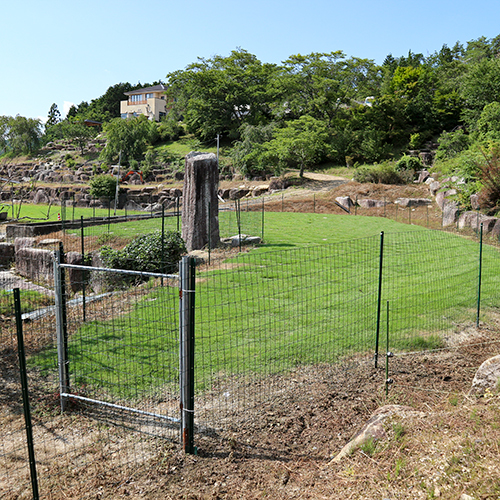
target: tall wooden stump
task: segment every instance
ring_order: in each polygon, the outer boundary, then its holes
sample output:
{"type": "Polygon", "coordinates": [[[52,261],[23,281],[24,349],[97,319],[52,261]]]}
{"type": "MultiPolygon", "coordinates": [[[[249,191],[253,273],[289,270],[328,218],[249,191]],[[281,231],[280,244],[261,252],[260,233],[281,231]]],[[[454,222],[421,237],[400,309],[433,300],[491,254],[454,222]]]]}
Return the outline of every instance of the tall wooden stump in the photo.
{"type": "Polygon", "coordinates": [[[186,155],[182,212],[182,235],[188,251],[201,249],[210,245],[211,248],[216,247],[220,241],[218,217],[218,199],[217,195],[218,183],[218,168],[217,159],[214,154],[192,152],[186,155]]]}

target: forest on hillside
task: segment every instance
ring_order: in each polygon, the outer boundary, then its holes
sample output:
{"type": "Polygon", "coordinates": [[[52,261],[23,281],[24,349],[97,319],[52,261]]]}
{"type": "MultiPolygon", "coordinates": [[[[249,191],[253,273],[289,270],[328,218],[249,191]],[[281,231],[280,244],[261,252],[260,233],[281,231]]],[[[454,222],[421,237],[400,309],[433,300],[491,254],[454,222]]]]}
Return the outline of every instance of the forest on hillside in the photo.
{"type": "Polygon", "coordinates": [[[373,60],[346,56],[342,51],[293,55],[279,64],[262,63],[256,56],[239,47],[227,56],[200,58],[183,69],[167,74],[164,81],[172,107],[163,122],[152,123],[140,117],[130,120],[119,119],[119,102],[124,99],[124,92],[150,85],[122,83],[112,86],[100,97],[73,107],[63,121],[55,103],[50,109],[45,127],[39,121],[20,117],[0,117],[0,149],[6,154],[20,153],[31,154],[44,143],[63,138],[79,139],[96,131],[80,126],[84,119],[101,120],[108,142],[103,154],[103,160],[114,161],[121,150],[123,162],[142,162],[157,142],[173,140],[190,133],[203,144],[220,138],[233,168],[248,176],[276,175],[291,167],[302,170],[324,163],[352,166],[398,160],[409,152],[437,148],[436,160],[443,162],[443,171],[459,173],[476,190],[474,183],[484,183],[484,165],[495,161],[500,140],[500,35],[492,39],[481,37],[463,44],[458,42],[452,47],[445,45],[429,56],[410,51],[406,56],[395,57],[390,53],[379,66],[373,60]]]}

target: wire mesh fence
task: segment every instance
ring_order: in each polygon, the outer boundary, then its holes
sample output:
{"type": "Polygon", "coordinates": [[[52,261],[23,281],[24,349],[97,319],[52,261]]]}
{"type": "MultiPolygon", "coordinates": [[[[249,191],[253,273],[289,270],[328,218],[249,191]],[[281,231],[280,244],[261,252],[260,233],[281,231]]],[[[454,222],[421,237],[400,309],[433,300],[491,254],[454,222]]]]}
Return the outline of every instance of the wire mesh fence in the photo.
{"type": "MultiPolygon", "coordinates": [[[[500,256],[497,248],[485,246],[480,253],[478,242],[445,232],[420,231],[382,235],[339,243],[274,251],[259,250],[238,254],[212,266],[200,266],[196,274],[195,293],[194,419],[196,440],[216,433],[230,425],[244,428],[246,413],[286,390],[298,371],[314,367],[320,375],[321,367],[374,364],[378,355],[380,383],[384,382],[385,350],[393,350],[389,373],[398,383],[419,384],[397,376],[403,358],[432,350],[448,351],[465,338],[463,332],[499,309],[500,256]]],[[[118,274],[109,269],[82,269],[77,265],[60,266],[65,272],[66,318],[56,318],[53,277],[32,279],[46,285],[20,292],[25,309],[23,323],[33,415],[35,451],[41,490],[56,476],[77,475],[81,467],[102,464],[109,468],[157,460],[163,442],[176,442],[179,437],[179,293],[177,281],[170,277],[118,274]],[[60,363],[57,356],[57,323],[66,327],[69,388],[60,389],[60,363]],[[61,400],[69,406],[61,413],[61,400]]],[[[29,472],[21,405],[10,291],[20,283],[5,283],[3,296],[6,306],[1,334],[4,426],[0,467],[0,492],[10,499],[29,490],[29,472]]],[[[324,376],[332,375],[325,367],[324,376]]]]}

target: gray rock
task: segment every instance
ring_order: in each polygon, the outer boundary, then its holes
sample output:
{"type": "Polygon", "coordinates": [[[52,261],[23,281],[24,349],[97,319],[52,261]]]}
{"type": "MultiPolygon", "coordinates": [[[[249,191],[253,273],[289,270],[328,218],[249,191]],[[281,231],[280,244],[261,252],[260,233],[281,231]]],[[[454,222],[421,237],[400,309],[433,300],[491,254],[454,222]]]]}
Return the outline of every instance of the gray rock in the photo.
{"type": "Polygon", "coordinates": [[[336,197],[335,200],[336,201],[343,207],[347,210],[350,211],[351,207],[353,207],[355,205],[351,198],[348,196],[344,196],[340,197],[336,197]]]}
{"type": "Polygon", "coordinates": [[[248,245],[256,245],[261,244],[262,241],[260,237],[250,236],[243,234],[237,235],[230,237],[221,239],[221,243],[228,246],[234,247],[238,247],[240,244],[241,239],[241,245],[245,246],[248,245]]]}
{"type": "Polygon", "coordinates": [[[394,202],[404,208],[409,207],[425,206],[428,205],[432,204],[432,200],[424,198],[399,198],[394,202]]]}
{"type": "Polygon", "coordinates": [[[459,217],[459,209],[457,204],[451,202],[446,204],[443,210],[443,218],[442,223],[443,227],[447,227],[456,223],[459,217]]]}
{"type": "Polygon", "coordinates": [[[491,390],[495,390],[499,388],[500,378],[500,354],[484,361],[475,374],[469,394],[474,395],[483,395],[487,389],[491,390]]]}
{"type": "Polygon", "coordinates": [[[382,200],[365,199],[359,200],[358,198],[357,202],[360,207],[369,209],[372,208],[378,208],[386,206],[389,202],[382,200]]]}

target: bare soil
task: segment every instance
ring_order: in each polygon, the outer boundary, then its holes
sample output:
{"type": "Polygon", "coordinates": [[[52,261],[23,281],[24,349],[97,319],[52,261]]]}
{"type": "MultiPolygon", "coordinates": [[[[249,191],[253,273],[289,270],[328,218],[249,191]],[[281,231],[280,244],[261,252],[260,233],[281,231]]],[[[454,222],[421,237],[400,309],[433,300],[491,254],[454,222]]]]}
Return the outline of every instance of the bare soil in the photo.
{"type": "MultiPolygon", "coordinates": [[[[120,433],[110,428],[107,442],[96,439],[90,459],[81,467],[69,455],[56,462],[47,458],[40,465],[41,498],[117,499],[121,498],[214,500],[231,499],[425,499],[436,498],[459,500],[464,493],[477,500],[500,498],[500,392],[489,391],[482,397],[469,397],[468,392],[476,370],[489,357],[499,354],[500,316],[492,313],[482,325],[460,325],[444,339],[447,347],[440,351],[402,355],[390,359],[389,376],[394,382],[386,389],[385,361],[376,369],[372,359],[355,359],[341,366],[304,367],[274,380],[275,394],[256,407],[234,417],[217,433],[196,434],[197,455],[185,455],[176,443],[155,439],[136,442],[138,460],[130,457],[130,448],[124,448],[122,460],[109,458],[107,453],[114,446],[119,449],[120,433]],[[337,464],[330,461],[363,425],[374,411],[385,404],[406,405],[424,414],[393,418],[384,425],[388,438],[363,446],[337,464]]],[[[335,197],[345,195],[372,198],[429,197],[426,187],[347,184],[324,185],[338,180],[315,178],[268,203],[276,209],[345,213],[334,203],[335,197]]],[[[39,404],[38,420],[63,435],[63,428],[73,435],[91,436],[98,424],[75,414],[59,415],[53,398],[48,398],[39,404]]],[[[0,387],[2,435],[8,436],[23,427],[18,403],[14,404],[15,393],[5,394],[7,386],[0,387]]],[[[12,483],[0,484],[0,496],[5,499],[30,498],[26,465],[7,477],[12,483]]],[[[440,222],[440,211],[434,206],[426,210],[410,211],[411,223],[440,222]]],[[[2,375],[13,380],[12,364],[13,352],[3,350],[2,375]]],[[[409,211],[391,207],[400,219],[409,211]]],[[[384,216],[383,209],[374,209],[371,214],[384,216]]],[[[0,461],[0,479],[5,464],[0,461]]],[[[4,437],[3,451],[10,438],[4,437]]]]}

